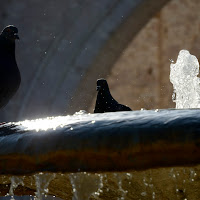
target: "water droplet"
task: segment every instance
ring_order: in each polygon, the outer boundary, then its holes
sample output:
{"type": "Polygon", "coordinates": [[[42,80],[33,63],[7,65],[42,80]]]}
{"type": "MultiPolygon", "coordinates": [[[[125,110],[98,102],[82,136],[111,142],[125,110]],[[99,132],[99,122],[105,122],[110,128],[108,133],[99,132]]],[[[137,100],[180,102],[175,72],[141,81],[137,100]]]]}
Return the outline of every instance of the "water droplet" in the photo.
{"type": "Polygon", "coordinates": [[[142,191],[141,196],[146,196],[147,195],[146,191],[144,192],[143,193],[142,191]]]}

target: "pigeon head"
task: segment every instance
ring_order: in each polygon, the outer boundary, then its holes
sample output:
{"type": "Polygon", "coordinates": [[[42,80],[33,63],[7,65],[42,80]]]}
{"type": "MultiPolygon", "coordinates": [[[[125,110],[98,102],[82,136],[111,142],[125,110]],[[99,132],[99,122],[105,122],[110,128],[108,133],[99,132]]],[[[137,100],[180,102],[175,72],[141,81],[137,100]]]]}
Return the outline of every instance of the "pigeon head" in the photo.
{"type": "Polygon", "coordinates": [[[1,33],[1,35],[7,39],[7,40],[15,42],[14,41],[17,39],[19,39],[18,33],[18,29],[14,26],[13,25],[9,25],[5,27],[1,33]]]}
{"type": "Polygon", "coordinates": [[[106,80],[104,79],[98,79],[97,81],[97,85],[96,90],[99,91],[105,90],[109,90],[109,88],[106,80]]]}

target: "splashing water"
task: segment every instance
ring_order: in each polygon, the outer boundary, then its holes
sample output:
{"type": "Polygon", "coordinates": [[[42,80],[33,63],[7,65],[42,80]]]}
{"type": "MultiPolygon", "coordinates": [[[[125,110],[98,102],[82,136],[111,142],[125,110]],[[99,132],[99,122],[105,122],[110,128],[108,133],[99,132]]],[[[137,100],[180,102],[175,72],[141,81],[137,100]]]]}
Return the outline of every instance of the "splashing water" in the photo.
{"type": "MultiPolygon", "coordinates": [[[[81,200],[93,200],[114,199],[118,200],[139,199],[143,200],[146,199],[162,199],[162,193],[172,198],[169,199],[188,199],[188,193],[191,193],[191,186],[198,185],[199,176],[196,168],[187,167],[185,168],[176,167],[170,169],[168,168],[158,173],[157,169],[149,170],[145,172],[132,172],[104,173],[98,174],[82,172],[67,174],[40,173],[29,177],[15,177],[7,178],[0,175],[0,183],[7,184],[11,182],[10,189],[13,193],[8,194],[4,197],[0,198],[0,200],[8,200],[12,199],[19,200],[60,200],[64,199],[81,200]],[[36,191],[35,196],[25,196],[21,198],[15,195],[17,185],[23,185],[28,188],[34,188],[36,191]],[[34,186],[30,186],[30,184],[33,180],[34,186]],[[67,186],[65,185],[71,182],[71,186],[67,186]],[[159,191],[162,187],[162,192],[159,191]],[[70,194],[72,190],[73,194],[70,194]],[[54,179],[54,181],[50,180],[54,179]]],[[[194,200],[198,198],[190,198],[194,200]]],[[[0,195],[1,197],[1,190],[0,195]]]]}
{"type": "Polygon", "coordinates": [[[145,191],[142,192],[141,195],[142,196],[144,197],[145,196],[149,193],[152,193],[152,200],[156,199],[155,198],[154,185],[152,182],[152,177],[149,178],[149,180],[145,177],[144,176],[143,181],[145,191]]]}
{"type": "Polygon", "coordinates": [[[9,193],[9,195],[13,197],[12,199],[14,199],[13,195],[14,197],[14,190],[20,185],[24,186],[23,178],[19,177],[13,176],[10,178],[11,182],[9,193]]]}
{"type": "MultiPolygon", "coordinates": [[[[74,115],[60,116],[55,117],[39,118],[34,120],[30,120],[20,121],[15,124],[19,126],[25,127],[24,130],[36,130],[37,132],[41,130],[47,131],[45,130],[51,129],[55,130],[60,127],[63,127],[73,122],[80,121],[80,120],[82,121],[89,116],[90,116],[90,113],[88,113],[84,110],[80,110],[79,112],[74,113],[74,115]]],[[[72,129],[73,131],[73,128],[72,129]]]]}
{"type": "Polygon", "coordinates": [[[195,56],[190,54],[189,51],[185,50],[181,50],[178,56],[177,61],[175,64],[171,63],[170,68],[170,80],[173,85],[174,91],[172,98],[173,101],[176,102],[176,107],[177,109],[186,108],[200,108],[200,80],[197,76],[199,73],[199,64],[198,60],[195,56]]]}
{"type": "MultiPolygon", "coordinates": [[[[126,195],[128,192],[128,191],[123,189],[123,185],[122,187],[123,181],[122,183],[124,176],[120,173],[115,173],[113,174],[114,176],[117,180],[116,182],[118,183],[118,189],[121,194],[120,195],[117,199],[118,200],[125,200],[126,196],[126,195]]],[[[131,176],[130,172],[129,174],[128,172],[125,177],[128,178],[131,176]],[[127,175],[128,174],[130,175],[127,175]]]]}
{"type": "Polygon", "coordinates": [[[70,180],[72,185],[73,191],[74,196],[73,196],[72,200],[87,200],[89,199],[91,195],[98,196],[100,195],[101,189],[103,186],[103,176],[99,174],[92,174],[84,172],[82,173],[73,173],[69,175],[70,180]]]}
{"type": "Polygon", "coordinates": [[[48,187],[50,182],[55,178],[55,174],[44,173],[41,173],[34,175],[36,184],[36,192],[35,194],[36,196],[35,200],[41,200],[43,196],[47,194],[49,191],[48,187]]]}

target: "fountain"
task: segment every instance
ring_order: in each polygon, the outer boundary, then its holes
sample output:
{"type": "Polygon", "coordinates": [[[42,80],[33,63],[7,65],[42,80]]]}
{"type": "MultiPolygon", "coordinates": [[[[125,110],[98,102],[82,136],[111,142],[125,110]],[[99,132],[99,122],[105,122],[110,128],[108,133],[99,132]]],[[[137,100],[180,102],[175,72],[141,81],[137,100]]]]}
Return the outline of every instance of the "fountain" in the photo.
{"type": "Polygon", "coordinates": [[[176,64],[171,63],[170,68],[170,80],[173,85],[174,89],[173,98],[176,103],[176,107],[177,109],[186,108],[200,108],[200,78],[196,76],[199,74],[199,63],[196,57],[192,55],[187,50],[183,50],[179,52],[178,58],[176,64]]]}
{"type": "Polygon", "coordinates": [[[115,113],[93,114],[78,112],[71,116],[62,116],[11,123],[0,124],[0,195],[17,199],[16,195],[33,195],[28,199],[44,199],[57,198],[78,200],[99,199],[197,199],[200,194],[198,188],[200,156],[200,148],[199,123],[200,113],[198,109],[184,109],[188,108],[198,108],[199,96],[199,82],[198,73],[199,67],[197,59],[186,50],[182,50],[179,55],[176,64],[172,63],[171,68],[170,80],[174,87],[174,99],[179,109],[158,110],[146,110],[115,113]],[[180,89],[179,84],[185,84],[180,89]],[[188,83],[191,89],[187,88],[188,83]]]}

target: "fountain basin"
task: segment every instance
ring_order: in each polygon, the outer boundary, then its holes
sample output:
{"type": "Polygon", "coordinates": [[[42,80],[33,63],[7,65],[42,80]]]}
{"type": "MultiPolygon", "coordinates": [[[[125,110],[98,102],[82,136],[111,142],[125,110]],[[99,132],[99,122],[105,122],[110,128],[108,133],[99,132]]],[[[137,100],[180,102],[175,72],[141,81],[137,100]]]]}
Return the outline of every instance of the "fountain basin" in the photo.
{"type": "Polygon", "coordinates": [[[175,166],[192,166],[200,163],[200,122],[199,124],[200,113],[198,109],[183,109],[181,110],[170,109],[166,110],[148,110],[126,112],[95,114],[76,114],[72,116],[62,116],[33,120],[29,120],[13,123],[5,123],[0,126],[0,174],[6,174],[19,175],[32,174],[38,172],[102,172],[115,171],[142,170],[152,168],[175,166]]]}

